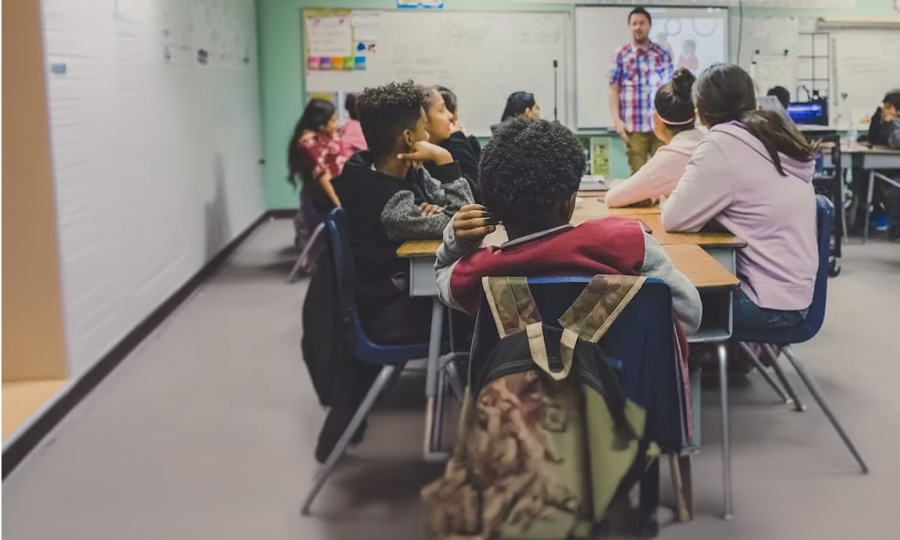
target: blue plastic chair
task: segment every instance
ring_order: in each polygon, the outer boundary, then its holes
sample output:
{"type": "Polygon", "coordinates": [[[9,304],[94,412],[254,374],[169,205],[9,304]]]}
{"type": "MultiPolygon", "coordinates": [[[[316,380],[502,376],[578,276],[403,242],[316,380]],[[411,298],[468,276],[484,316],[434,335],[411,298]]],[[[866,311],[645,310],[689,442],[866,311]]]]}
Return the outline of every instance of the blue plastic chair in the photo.
{"type": "MultiPolygon", "coordinates": [[[[667,453],[676,454],[693,445],[687,439],[683,393],[684,389],[680,383],[670,288],[658,279],[649,279],[621,313],[599,343],[610,362],[620,374],[626,397],[648,411],[645,433],[667,453]]],[[[548,277],[528,279],[528,284],[544,324],[559,328],[558,320],[571,305],[589,282],[590,277],[548,277]]],[[[482,297],[476,325],[469,368],[473,376],[479,372],[487,358],[500,339],[486,298],[482,297]]],[[[654,463],[641,480],[641,537],[654,536],[658,528],[655,518],[659,495],[659,476],[658,461],[654,463]]],[[[673,475],[678,474],[679,468],[673,466],[673,475]]]]}
{"type": "MultiPolygon", "coordinates": [[[[300,197],[300,209],[297,211],[303,213],[304,217],[314,213],[317,217],[315,227],[311,233],[305,245],[297,259],[287,279],[288,284],[294,283],[301,269],[308,261],[310,256],[317,247],[325,228],[325,216],[321,216],[315,209],[311,200],[309,197],[300,197]]],[[[310,227],[313,223],[307,223],[310,227]]]]}
{"type": "Polygon", "coordinates": [[[779,346],[806,386],[861,467],[864,473],[868,473],[869,469],[852,442],[832,412],[821,390],[812,375],[791,350],[791,345],[808,341],[818,333],[822,326],[825,317],[830,251],[830,241],[834,219],[834,206],[826,196],[816,195],[817,213],[817,240],[819,255],[819,264],[815,284],[813,300],[805,320],[802,324],[788,328],[765,330],[734,328],[732,340],[742,342],[753,342],[762,344],[764,352],[769,356],[773,368],[787,391],[795,403],[797,410],[804,409],[796,393],[779,366],[777,361],[778,353],[773,351],[769,346],[779,346]]]}
{"type": "Polygon", "coordinates": [[[323,466],[315,477],[313,486],[308,495],[302,508],[302,514],[307,516],[313,501],[323,486],[327,478],[345,451],[353,435],[361,425],[377,399],[394,375],[398,373],[408,361],[428,357],[428,343],[405,345],[380,345],[373,342],[367,337],[359,319],[354,303],[354,286],[355,280],[354,263],[346,230],[346,213],[340,208],[336,208],[329,213],[324,222],[332,257],[335,274],[336,302],[338,303],[341,320],[352,329],[352,336],[355,342],[354,353],[357,360],[370,364],[383,366],[377,377],[323,466]]]}

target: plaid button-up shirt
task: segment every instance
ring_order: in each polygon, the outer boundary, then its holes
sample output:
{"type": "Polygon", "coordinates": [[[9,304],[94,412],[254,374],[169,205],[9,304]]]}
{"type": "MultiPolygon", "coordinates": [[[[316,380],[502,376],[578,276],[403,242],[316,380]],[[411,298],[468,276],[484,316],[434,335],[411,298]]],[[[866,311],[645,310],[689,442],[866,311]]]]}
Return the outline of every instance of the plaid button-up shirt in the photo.
{"type": "Polygon", "coordinates": [[[620,88],[620,117],[628,128],[635,132],[653,132],[653,100],[659,87],[673,78],[673,64],[671,54],[667,50],[655,43],[651,42],[646,48],[639,48],[630,43],[619,48],[611,65],[609,85],[618,84],[620,88]]]}

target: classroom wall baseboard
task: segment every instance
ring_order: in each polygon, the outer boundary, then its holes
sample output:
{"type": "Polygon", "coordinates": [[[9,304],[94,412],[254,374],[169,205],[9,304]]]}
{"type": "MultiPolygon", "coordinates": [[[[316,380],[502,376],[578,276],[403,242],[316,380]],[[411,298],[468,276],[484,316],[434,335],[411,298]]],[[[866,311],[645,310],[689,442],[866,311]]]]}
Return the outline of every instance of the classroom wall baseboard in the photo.
{"type": "Polygon", "coordinates": [[[298,211],[296,208],[282,208],[280,209],[270,209],[268,212],[268,216],[274,219],[290,219],[294,218],[298,211]]]}
{"type": "Polygon", "coordinates": [[[186,282],[135,327],[108,352],[55,396],[50,403],[45,404],[18,432],[10,435],[10,439],[4,442],[2,454],[2,479],[5,480],[57,425],[145,339],[157,328],[186,300],[223,265],[242,243],[261,225],[270,219],[292,218],[297,210],[279,209],[264,212],[202,267],[186,282]]]}

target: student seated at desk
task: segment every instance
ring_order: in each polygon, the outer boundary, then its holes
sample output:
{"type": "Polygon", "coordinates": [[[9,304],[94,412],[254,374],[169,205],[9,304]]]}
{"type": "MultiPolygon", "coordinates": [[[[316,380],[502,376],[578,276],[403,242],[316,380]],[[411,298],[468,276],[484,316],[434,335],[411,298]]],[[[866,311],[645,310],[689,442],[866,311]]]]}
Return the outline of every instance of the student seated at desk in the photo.
{"type": "MultiPolygon", "coordinates": [[[[888,92],[883,99],[882,105],[873,116],[870,125],[868,137],[868,142],[875,145],[885,146],[896,149],[900,148],[900,89],[895,89],[888,92]]],[[[890,216],[892,222],[888,234],[889,238],[893,240],[900,239],[900,188],[884,182],[879,182],[883,203],[890,216]]],[[[890,176],[900,181],[900,175],[894,174],[890,176]]]]}
{"type": "Polygon", "coordinates": [[[695,128],[695,107],[691,97],[692,88],[695,78],[691,72],[683,67],[674,72],[673,80],[663,85],[656,94],[654,102],[654,134],[665,144],[640,169],[627,180],[615,184],[606,195],[605,202],[610,207],[623,207],[648,200],[654,202],[662,195],[668,195],[675,187],[683,174],[688,161],[704,136],[703,132],[695,128]]]}
{"type": "Polygon", "coordinates": [[[790,93],[785,87],[781,86],[774,86],[767,91],[766,95],[769,96],[775,97],[784,109],[786,112],[790,104],[790,93]]]}
{"type": "Polygon", "coordinates": [[[349,92],[346,96],[344,106],[350,118],[339,130],[339,134],[343,142],[352,147],[355,151],[366,150],[367,146],[362,131],[358,117],[356,106],[356,98],[357,94],[349,92]]]}
{"type": "Polygon", "coordinates": [[[493,135],[503,122],[518,116],[525,116],[529,118],[536,119],[540,118],[540,108],[536,101],[533,93],[521,91],[516,91],[509,95],[503,112],[501,118],[501,123],[490,126],[493,135]]]}
{"type": "Polygon", "coordinates": [[[538,276],[615,274],[642,275],[663,279],[672,290],[674,309],[685,330],[692,334],[699,327],[702,310],[699,293],[690,281],[676,269],[655,239],[644,231],[639,221],[616,217],[588,221],[578,226],[570,224],[585,162],[581,144],[572,132],[558,123],[520,117],[505,122],[484,149],[481,164],[484,205],[465,206],[445,230],[442,244],[437,252],[436,271],[440,297],[448,305],[474,315],[477,309],[481,290],[481,279],[486,276],[538,276]],[[484,237],[493,232],[497,222],[504,224],[509,241],[499,247],[478,248],[484,237]]]}
{"type": "Polygon", "coordinates": [[[300,196],[300,208],[295,219],[296,244],[299,249],[308,239],[312,229],[319,223],[323,214],[341,203],[332,186],[332,180],[341,173],[344,165],[354,152],[352,147],[344,143],[337,133],[337,115],[335,105],[327,100],[311,99],[296,125],[288,149],[289,183],[296,187],[298,176],[302,182],[302,188],[300,196]]]}
{"type": "Polygon", "coordinates": [[[480,158],[481,150],[481,146],[477,138],[473,135],[467,135],[467,131],[465,127],[460,121],[458,99],[453,91],[443,86],[436,86],[437,91],[439,92],[444,100],[446,108],[452,115],[452,127],[454,132],[461,132],[466,135],[468,141],[476,156],[476,161],[480,158]]]}
{"type": "MultiPolygon", "coordinates": [[[[430,142],[434,143],[449,151],[454,161],[458,163],[462,173],[468,182],[476,200],[479,200],[478,175],[478,165],[480,154],[480,148],[476,139],[474,147],[471,140],[454,124],[454,112],[447,105],[446,99],[451,99],[455,110],[456,106],[456,97],[450,90],[443,87],[428,87],[423,90],[423,106],[426,112],[427,124],[426,128],[430,136],[430,142]]],[[[424,165],[432,174],[437,165],[432,162],[424,165]]]]}
{"type": "Polygon", "coordinates": [[[428,298],[409,298],[408,260],[397,258],[396,251],[403,241],[438,238],[456,210],[473,200],[468,184],[448,151],[430,142],[420,89],[410,81],[367,89],[357,97],[357,110],[369,150],[357,153],[346,165],[343,174],[333,183],[347,213],[349,235],[355,261],[356,275],[356,305],[361,322],[369,338],[380,345],[427,341],[430,328],[431,303],[428,298]],[[431,173],[419,165],[427,162],[435,162],[431,173]]]}
{"type": "Polygon", "coordinates": [[[672,195],[662,203],[662,223],[667,231],[696,232],[713,220],[748,243],[747,247],[738,251],[736,272],[742,286],[736,294],[733,308],[734,326],[744,328],[777,328],[799,325],[805,318],[811,303],[819,259],[816,238],[816,205],[812,182],[814,171],[814,148],[775,112],[756,108],[754,83],[748,74],[737,65],[721,64],[706,69],[696,82],[695,97],[700,121],[711,130],[698,147],[672,195]]]}

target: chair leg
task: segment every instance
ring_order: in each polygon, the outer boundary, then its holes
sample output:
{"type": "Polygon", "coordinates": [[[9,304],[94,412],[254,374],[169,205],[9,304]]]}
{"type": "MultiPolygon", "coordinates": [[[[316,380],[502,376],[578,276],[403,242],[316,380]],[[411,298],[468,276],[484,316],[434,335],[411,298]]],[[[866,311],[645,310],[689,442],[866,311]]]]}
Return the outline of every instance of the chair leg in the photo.
{"type": "Polygon", "coordinates": [[[805,411],[806,407],[800,399],[797,392],[791,383],[790,383],[778,362],[778,357],[781,354],[774,351],[774,347],[766,344],[763,344],[763,349],[768,354],[772,364],[772,367],[783,386],[791,398],[794,402],[795,410],[801,412],[805,411]]]}
{"type": "Polygon", "coordinates": [[[437,386],[436,405],[434,421],[434,428],[432,432],[432,448],[440,448],[443,435],[444,403],[444,399],[447,392],[447,387],[446,380],[448,373],[446,369],[440,369],[437,374],[437,386]]]}
{"type": "Polygon", "coordinates": [[[863,244],[866,244],[869,235],[870,219],[874,187],[875,175],[874,169],[869,171],[868,186],[866,198],[865,218],[864,225],[863,244]]]}
{"type": "Polygon", "coordinates": [[[464,399],[464,386],[457,366],[455,360],[452,360],[447,363],[445,368],[449,379],[450,386],[455,398],[461,403],[464,399]]]}
{"type": "Polygon", "coordinates": [[[674,492],[676,497],[676,503],[677,517],[679,522],[691,521],[693,514],[693,507],[692,486],[691,455],[682,455],[684,456],[673,455],[669,455],[669,460],[674,492]]]}
{"type": "Polygon", "coordinates": [[[386,365],[382,369],[354,415],[350,423],[338,441],[325,463],[314,478],[314,484],[307,497],[300,513],[305,516],[309,515],[311,505],[338,461],[345,451],[351,439],[373,406],[375,401],[393,375],[397,367],[392,365],[386,365]]]}
{"type": "Polygon", "coordinates": [[[766,381],[786,404],[791,403],[791,398],[787,396],[780,386],[776,383],[760,360],[753,352],[747,343],[743,342],[738,342],[740,347],[751,360],[757,369],[766,381]]]}
{"type": "Polygon", "coordinates": [[[659,460],[654,458],[653,462],[643,475],[640,481],[639,498],[639,519],[637,536],[641,538],[653,538],[658,535],[659,527],[657,515],[660,493],[660,481],[659,460]]]}
{"type": "Polygon", "coordinates": [[[295,283],[297,275],[304,262],[308,259],[309,254],[316,243],[319,236],[323,233],[325,226],[323,222],[317,225],[297,260],[287,279],[288,284],[295,283]]]}
{"type": "Polygon", "coordinates": [[[833,413],[828,405],[824,395],[812,375],[793,353],[790,347],[784,347],[783,351],[794,368],[837,432],[862,469],[863,473],[868,474],[869,469],[865,462],[833,413]]]}
{"type": "Polygon", "coordinates": [[[726,344],[722,343],[718,345],[719,367],[720,391],[722,422],[722,451],[724,502],[724,519],[731,519],[732,515],[732,489],[729,421],[728,388],[728,362],[726,344]]]}

